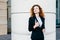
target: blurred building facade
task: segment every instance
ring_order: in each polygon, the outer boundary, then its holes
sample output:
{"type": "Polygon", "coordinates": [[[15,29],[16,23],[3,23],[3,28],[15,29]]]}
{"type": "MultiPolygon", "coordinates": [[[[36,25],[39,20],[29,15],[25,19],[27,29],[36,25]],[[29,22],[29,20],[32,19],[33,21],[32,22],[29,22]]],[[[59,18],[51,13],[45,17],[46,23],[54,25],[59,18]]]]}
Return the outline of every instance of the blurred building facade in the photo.
{"type": "MultiPolygon", "coordinates": [[[[7,32],[11,32],[11,0],[6,1],[8,0],[0,0],[0,35],[7,34],[7,32]]],[[[57,28],[60,24],[60,0],[56,0],[56,22],[57,28]]]]}
{"type": "Polygon", "coordinates": [[[5,35],[9,33],[11,33],[11,0],[0,0],[0,35],[5,35]]]}
{"type": "Polygon", "coordinates": [[[0,0],[0,35],[4,35],[7,34],[7,0],[0,0]]]}
{"type": "Polygon", "coordinates": [[[31,0],[33,1],[29,0],[24,0],[26,1],[22,0],[21,1],[19,0],[10,0],[12,1],[11,4],[12,2],[11,7],[12,10],[11,11],[12,25],[11,24],[12,30],[12,38],[13,36],[12,40],[31,40],[30,37],[31,35],[29,31],[28,30],[28,21],[30,16],[30,12],[31,6],[34,6],[32,5],[37,4],[41,6],[44,11],[45,15],[45,26],[47,35],[46,33],[45,36],[45,40],[57,40],[55,39],[56,37],[56,0],[44,0],[46,1],[42,0],[31,0]],[[29,5],[28,6],[28,4],[29,4],[29,5]],[[17,37],[17,38],[16,39],[16,37],[17,37]]]}

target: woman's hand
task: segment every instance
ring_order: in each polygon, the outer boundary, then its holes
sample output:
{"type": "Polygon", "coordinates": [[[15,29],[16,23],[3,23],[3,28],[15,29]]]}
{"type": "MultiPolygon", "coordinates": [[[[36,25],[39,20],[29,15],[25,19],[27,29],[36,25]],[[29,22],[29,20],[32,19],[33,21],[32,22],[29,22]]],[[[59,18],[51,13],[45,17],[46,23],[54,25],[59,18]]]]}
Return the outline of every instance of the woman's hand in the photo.
{"type": "Polygon", "coordinates": [[[40,23],[36,22],[33,28],[35,29],[35,28],[39,26],[39,24],[40,23]]]}
{"type": "Polygon", "coordinates": [[[43,34],[45,31],[45,29],[42,29],[43,34]]]}

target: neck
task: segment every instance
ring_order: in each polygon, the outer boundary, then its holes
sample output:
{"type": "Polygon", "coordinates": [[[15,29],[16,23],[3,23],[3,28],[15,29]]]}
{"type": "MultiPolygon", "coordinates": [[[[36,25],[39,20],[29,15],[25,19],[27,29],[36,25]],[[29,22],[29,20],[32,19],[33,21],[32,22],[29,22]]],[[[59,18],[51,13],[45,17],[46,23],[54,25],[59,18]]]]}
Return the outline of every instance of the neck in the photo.
{"type": "Polygon", "coordinates": [[[36,13],[35,16],[38,17],[39,17],[39,13],[36,13]]]}

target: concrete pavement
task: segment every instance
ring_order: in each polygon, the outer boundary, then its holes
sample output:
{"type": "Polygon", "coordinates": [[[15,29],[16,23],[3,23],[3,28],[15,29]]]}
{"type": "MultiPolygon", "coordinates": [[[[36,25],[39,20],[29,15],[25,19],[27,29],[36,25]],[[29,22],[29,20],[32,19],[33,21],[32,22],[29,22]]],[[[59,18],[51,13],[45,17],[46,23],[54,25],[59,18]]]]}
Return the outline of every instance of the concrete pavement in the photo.
{"type": "Polygon", "coordinates": [[[7,35],[0,35],[0,40],[11,40],[11,35],[9,34],[7,35]]]}

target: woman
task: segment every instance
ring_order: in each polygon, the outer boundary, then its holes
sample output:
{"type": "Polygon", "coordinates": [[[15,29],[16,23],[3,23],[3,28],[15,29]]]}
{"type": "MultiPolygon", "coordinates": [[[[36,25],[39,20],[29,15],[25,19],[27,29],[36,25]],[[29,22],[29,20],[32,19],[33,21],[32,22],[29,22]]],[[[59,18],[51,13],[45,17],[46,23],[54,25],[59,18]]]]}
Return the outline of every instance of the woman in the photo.
{"type": "Polygon", "coordinates": [[[29,21],[28,30],[31,31],[32,31],[31,39],[34,40],[44,40],[44,34],[43,34],[45,30],[45,21],[44,14],[41,7],[38,5],[33,5],[31,9],[31,18],[30,16],[29,21]]]}

